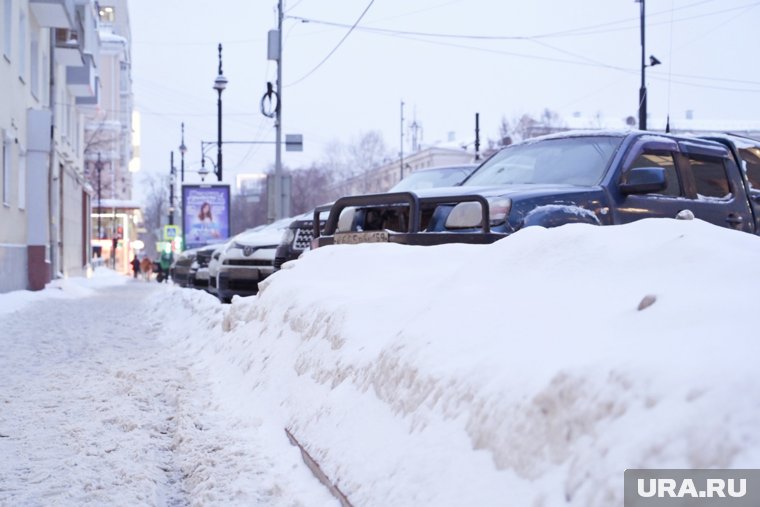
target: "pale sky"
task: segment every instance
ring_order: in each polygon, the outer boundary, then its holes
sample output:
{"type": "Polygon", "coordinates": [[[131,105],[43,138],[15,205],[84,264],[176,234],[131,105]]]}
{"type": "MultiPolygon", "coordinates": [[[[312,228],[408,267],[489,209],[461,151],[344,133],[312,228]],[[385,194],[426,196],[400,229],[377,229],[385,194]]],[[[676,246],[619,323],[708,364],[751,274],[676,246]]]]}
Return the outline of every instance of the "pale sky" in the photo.
{"type": "MultiPolygon", "coordinates": [[[[320,158],[330,141],[349,142],[363,132],[380,129],[389,148],[397,154],[400,140],[400,101],[404,101],[407,127],[415,118],[422,127],[424,144],[444,140],[451,131],[462,141],[474,139],[474,115],[480,113],[482,139],[497,137],[500,119],[551,109],[567,119],[575,113],[612,118],[637,117],[640,76],[640,4],[630,0],[584,0],[572,2],[553,0],[374,0],[358,25],[325,63],[309,73],[332,51],[370,4],[370,0],[292,0],[285,2],[283,70],[283,132],[304,135],[304,153],[283,152],[283,164],[295,168],[320,158]]],[[[175,165],[179,166],[180,123],[185,121],[186,172],[200,167],[200,141],[216,141],[216,92],[212,87],[217,71],[217,43],[223,43],[223,73],[230,80],[223,94],[223,139],[227,141],[274,141],[273,121],[259,114],[259,102],[268,81],[276,81],[276,63],[267,60],[267,31],[276,28],[276,1],[129,0],[132,31],[133,73],[135,105],[142,115],[142,171],[168,173],[170,151],[175,150],[175,165]]],[[[690,109],[697,120],[760,121],[760,28],[760,0],[647,0],[646,55],[655,55],[663,64],[646,70],[650,119],[663,118],[669,111],[673,125],[690,109]]],[[[234,174],[264,171],[274,163],[274,144],[224,146],[224,181],[234,185],[234,174]]],[[[198,174],[188,173],[185,182],[199,182],[198,174]]],[[[216,161],[215,146],[207,154],[216,161]]],[[[134,197],[142,198],[137,183],[134,197]]]]}

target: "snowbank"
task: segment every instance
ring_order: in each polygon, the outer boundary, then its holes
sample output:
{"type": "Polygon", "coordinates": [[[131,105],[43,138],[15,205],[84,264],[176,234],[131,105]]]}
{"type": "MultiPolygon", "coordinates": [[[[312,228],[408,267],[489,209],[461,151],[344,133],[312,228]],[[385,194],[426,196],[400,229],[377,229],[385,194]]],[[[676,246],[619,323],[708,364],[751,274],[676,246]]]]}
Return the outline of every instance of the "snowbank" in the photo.
{"type": "Polygon", "coordinates": [[[237,299],[225,310],[190,291],[177,291],[175,330],[183,347],[199,355],[215,374],[220,402],[239,415],[267,408],[270,420],[292,432],[355,505],[621,505],[623,473],[626,468],[756,468],[760,460],[760,380],[756,369],[760,351],[754,321],[756,287],[760,279],[760,238],[694,221],[644,220],[627,226],[601,227],[577,224],[554,229],[529,228],[495,244],[413,247],[385,244],[328,247],[312,252],[268,279],[258,298],[237,299]]]}
{"type": "Polygon", "coordinates": [[[38,291],[16,291],[0,294],[0,315],[7,314],[21,309],[30,304],[42,301],[51,298],[78,298],[93,295],[96,289],[126,283],[130,278],[109,268],[100,267],[95,269],[91,277],[76,277],[56,279],[47,284],[44,290],[38,291]]]}

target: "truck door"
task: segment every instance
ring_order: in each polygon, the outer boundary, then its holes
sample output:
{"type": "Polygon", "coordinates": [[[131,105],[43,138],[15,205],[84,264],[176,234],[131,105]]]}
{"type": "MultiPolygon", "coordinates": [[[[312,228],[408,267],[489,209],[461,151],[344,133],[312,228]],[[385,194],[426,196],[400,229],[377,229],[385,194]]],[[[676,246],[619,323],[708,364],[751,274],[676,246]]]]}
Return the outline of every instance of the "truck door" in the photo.
{"type": "Polygon", "coordinates": [[[754,231],[753,219],[738,168],[725,150],[718,151],[700,146],[690,145],[682,150],[683,167],[681,173],[683,177],[683,185],[690,202],[689,207],[696,217],[719,226],[732,228],[746,232],[754,231]],[[729,174],[734,175],[730,179],[729,174]]]}
{"type": "Polygon", "coordinates": [[[627,155],[621,172],[617,175],[616,180],[610,183],[612,195],[617,202],[616,210],[612,207],[616,218],[615,223],[626,223],[645,218],[675,218],[680,211],[690,208],[686,196],[676,162],[679,150],[677,143],[671,139],[662,138],[654,142],[641,142],[634,144],[627,155]],[[618,184],[626,179],[627,172],[635,168],[645,167],[658,167],[664,170],[666,178],[666,187],[660,191],[651,193],[623,195],[615,192],[618,184]]]}

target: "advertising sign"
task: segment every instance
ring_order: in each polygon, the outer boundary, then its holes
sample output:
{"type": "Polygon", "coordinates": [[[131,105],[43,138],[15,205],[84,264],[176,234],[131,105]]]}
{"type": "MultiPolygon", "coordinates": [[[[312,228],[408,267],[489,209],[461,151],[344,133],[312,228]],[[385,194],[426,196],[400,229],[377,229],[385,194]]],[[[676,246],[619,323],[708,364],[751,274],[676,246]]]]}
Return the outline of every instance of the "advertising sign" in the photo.
{"type": "Polygon", "coordinates": [[[198,248],[213,243],[218,243],[228,238],[230,234],[230,185],[191,185],[185,184],[182,188],[183,244],[186,249],[198,248]]]}

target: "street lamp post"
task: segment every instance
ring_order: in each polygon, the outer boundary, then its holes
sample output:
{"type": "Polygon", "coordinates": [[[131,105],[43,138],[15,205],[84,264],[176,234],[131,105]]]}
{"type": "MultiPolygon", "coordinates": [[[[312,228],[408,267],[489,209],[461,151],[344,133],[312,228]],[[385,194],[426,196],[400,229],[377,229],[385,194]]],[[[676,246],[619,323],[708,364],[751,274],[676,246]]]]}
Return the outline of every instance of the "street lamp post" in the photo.
{"type": "Polygon", "coordinates": [[[169,225],[174,225],[174,189],[176,174],[176,170],[174,164],[174,155],[172,150],[170,158],[170,184],[169,207],[169,225]]]}
{"type": "Polygon", "coordinates": [[[214,82],[213,88],[218,91],[218,99],[217,103],[218,115],[217,155],[217,160],[216,169],[218,181],[222,181],[222,93],[226,87],[228,81],[222,72],[222,46],[221,42],[218,46],[219,59],[218,74],[214,82]]]}
{"type": "Polygon", "coordinates": [[[184,169],[185,171],[184,163],[185,155],[187,151],[187,148],[184,142],[184,121],[181,125],[181,129],[182,133],[181,142],[179,149],[181,157],[180,180],[181,183],[184,183],[184,169]]]}
{"type": "Polygon", "coordinates": [[[101,155],[99,151],[98,154],[97,161],[95,165],[97,172],[97,191],[98,205],[97,228],[98,228],[97,235],[98,239],[102,239],[102,234],[101,219],[102,211],[101,200],[102,196],[101,187],[101,173],[103,168],[103,164],[101,160],[101,155]]]}

